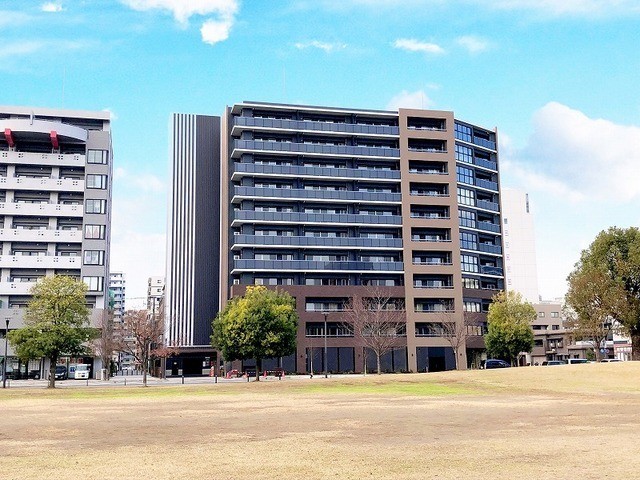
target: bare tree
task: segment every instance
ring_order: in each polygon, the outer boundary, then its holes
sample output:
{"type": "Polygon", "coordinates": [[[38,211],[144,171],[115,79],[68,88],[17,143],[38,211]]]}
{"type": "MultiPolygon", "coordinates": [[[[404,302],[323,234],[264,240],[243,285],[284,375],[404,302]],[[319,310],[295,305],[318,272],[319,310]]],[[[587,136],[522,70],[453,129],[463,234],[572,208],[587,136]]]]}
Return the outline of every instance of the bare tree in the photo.
{"type": "Polygon", "coordinates": [[[114,317],[112,309],[105,309],[101,319],[100,336],[92,342],[92,349],[95,355],[100,357],[103,367],[107,371],[106,378],[102,379],[107,381],[111,374],[111,365],[113,353],[123,350],[123,345],[121,336],[115,332],[114,325],[114,317]]]}
{"type": "Polygon", "coordinates": [[[176,353],[176,349],[172,347],[163,345],[164,325],[162,319],[148,314],[147,310],[130,310],[125,313],[124,318],[125,351],[134,357],[136,361],[141,367],[143,371],[143,385],[147,386],[147,372],[150,360],[154,358],[165,358],[176,353]]]}
{"type": "Polygon", "coordinates": [[[456,371],[461,369],[459,358],[461,350],[465,350],[468,337],[475,335],[478,325],[477,321],[470,316],[466,311],[463,315],[462,322],[454,313],[443,313],[442,318],[441,330],[443,336],[450,345],[454,353],[456,367],[456,371]]]}
{"type": "Polygon", "coordinates": [[[406,320],[404,304],[404,299],[390,297],[378,289],[371,289],[361,297],[352,297],[345,307],[347,312],[344,326],[352,331],[357,342],[365,348],[364,364],[366,370],[366,349],[370,349],[374,354],[376,358],[377,373],[381,375],[381,357],[397,348],[406,344],[406,320]]]}

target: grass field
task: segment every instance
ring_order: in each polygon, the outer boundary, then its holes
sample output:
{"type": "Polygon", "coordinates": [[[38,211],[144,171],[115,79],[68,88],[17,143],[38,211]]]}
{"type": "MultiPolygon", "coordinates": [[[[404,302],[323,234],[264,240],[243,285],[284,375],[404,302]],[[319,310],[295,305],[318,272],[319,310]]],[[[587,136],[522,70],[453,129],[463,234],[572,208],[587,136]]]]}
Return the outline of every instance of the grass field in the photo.
{"type": "Polygon", "coordinates": [[[35,479],[278,479],[490,479],[636,479],[640,470],[640,362],[406,375],[334,377],[272,382],[188,386],[41,390],[13,389],[0,392],[0,478],[20,480],[35,479]]]}

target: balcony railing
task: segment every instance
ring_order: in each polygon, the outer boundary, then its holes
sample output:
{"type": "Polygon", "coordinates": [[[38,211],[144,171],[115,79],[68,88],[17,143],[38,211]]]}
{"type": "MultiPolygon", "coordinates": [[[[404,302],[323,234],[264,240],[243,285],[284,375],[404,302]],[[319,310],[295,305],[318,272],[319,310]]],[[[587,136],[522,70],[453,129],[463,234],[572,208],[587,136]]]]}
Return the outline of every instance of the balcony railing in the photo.
{"type": "Polygon", "coordinates": [[[257,140],[234,140],[234,153],[231,156],[237,157],[235,150],[259,151],[271,151],[285,153],[297,153],[319,155],[328,155],[369,157],[400,158],[400,150],[396,148],[338,145],[303,143],[276,142],[257,140]]]}
{"type": "Polygon", "coordinates": [[[400,172],[396,170],[364,169],[337,168],[321,167],[313,167],[290,165],[266,165],[247,163],[235,163],[234,168],[235,172],[242,173],[299,177],[318,177],[367,179],[378,180],[400,180],[400,172]]]}
{"type": "Polygon", "coordinates": [[[481,188],[490,189],[488,190],[498,191],[498,186],[497,182],[490,181],[482,179],[476,178],[475,181],[475,185],[481,188]]]}
{"type": "Polygon", "coordinates": [[[503,269],[499,267],[491,266],[480,266],[480,273],[482,274],[489,275],[502,276],[503,274],[503,269]]]}
{"type": "Polygon", "coordinates": [[[363,202],[384,203],[401,203],[401,193],[385,193],[342,190],[317,190],[295,189],[281,189],[257,187],[250,187],[238,186],[234,188],[234,196],[252,198],[270,198],[295,199],[309,199],[329,201],[363,202]]]}
{"type": "Polygon", "coordinates": [[[51,203],[0,202],[0,215],[28,215],[51,216],[65,216],[74,217],[83,216],[83,205],[71,205],[51,203]]]}
{"type": "Polygon", "coordinates": [[[242,234],[232,236],[233,245],[283,246],[302,247],[324,247],[347,248],[396,249],[402,248],[402,239],[398,238],[383,239],[379,239],[352,237],[316,237],[294,236],[274,236],[246,235],[242,234]]]}
{"type": "Polygon", "coordinates": [[[500,225],[488,222],[482,221],[478,221],[477,224],[477,228],[480,230],[492,232],[496,233],[500,233],[500,225]]]}
{"type": "Polygon", "coordinates": [[[482,147],[496,151],[496,143],[492,141],[488,140],[478,137],[474,136],[471,142],[482,147]]]}
{"type": "Polygon", "coordinates": [[[349,224],[394,225],[401,225],[403,217],[395,215],[385,215],[336,214],[285,212],[267,212],[247,210],[236,210],[233,215],[233,221],[259,221],[289,223],[302,223],[321,224],[326,223],[349,224]]]}
{"type": "Polygon", "coordinates": [[[417,242],[451,242],[451,239],[446,237],[438,236],[424,236],[412,235],[411,240],[417,242]]]}
{"type": "Polygon", "coordinates": [[[497,171],[497,163],[492,161],[480,158],[475,157],[474,160],[474,164],[480,167],[481,167],[495,171],[497,171]]]}
{"type": "Polygon", "coordinates": [[[479,243],[478,246],[478,250],[482,252],[494,254],[502,254],[502,250],[501,246],[497,245],[483,243],[479,243]]]}
{"type": "Polygon", "coordinates": [[[395,126],[357,124],[325,122],[317,121],[305,121],[282,119],[275,119],[252,117],[236,117],[234,121],[234,126],[247,127],[256,127],[274,129],[280,129],[302,131],[327,132],[355,134],[382,135],[399,136],[399,127],[395,126]]]}
{"type": "Polygon", "coordinates": [[[234,270],[261,271],[336,271],[399,272],[403,271],[403,262],[373,262],[351,261],[318,261],[296,260],[264,260],[242,259],[236,259],[234,262],[234,270]]]}
{"type": "Polygon", "coordinates": [[[2,151],[0,154],[0,163],[18,164],[27,163],[37,165],[68,166],[85,166],[85,155],[75,154],[59,154],[37,153],[9,151],[2,151]]]}
{"type": "Polygon", "coordinates": [[[495,211],[499,211],[499,204],[497,203],[492,202],[478,199],[477,201],[476,199],[476,207],[481,208],[487,210],[495,211]]]}

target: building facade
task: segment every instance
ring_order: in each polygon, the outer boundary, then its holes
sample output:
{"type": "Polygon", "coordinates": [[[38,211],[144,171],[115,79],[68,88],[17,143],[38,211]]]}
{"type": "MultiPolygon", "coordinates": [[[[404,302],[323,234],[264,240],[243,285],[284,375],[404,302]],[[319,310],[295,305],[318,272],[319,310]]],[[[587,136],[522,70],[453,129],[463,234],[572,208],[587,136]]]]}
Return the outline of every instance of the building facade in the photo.
{"type": "Polygon", "coordinates": [[[211,323],[217,314],[219,305],[220,251],[219,243],[221,202],[220,195],[220,117],[184,114],[173,114],[171,125],[172,186],[168,209],[167,262],[165,309],[165,343],[179,349],[180,354],[167,360],[168,375],[175,375],[208,373],[214,352],[210,344],[211,323]]]}
{"type": "Polygon", "coordinates": [[[246,102],[229,107],[222,119],[221,197],[222,201],[220,276],[221,306],[229,298],[243,294],[247,285],[265,285],[285,290],[295,297],[300,320],[296,354],[281,360],[285,369],[304,373],[324,363],[322,343],[326,333],[328,346],[326,361],[330,371],[364,371],[365,353],[346,326],[345,308],[352,297],[384,296],[405,311],[405,326],[398,331],[404,343],[382,360],[385,371],[435,371],[455,368],[456,362],[464,368],[483,347],[482,335],[492,295],[504,288],[500,194],[496,132],[455,119],[453,112],[401,109],[397,112],[246,102]],[[467,324],[469,334],[457,360],[444,332],[443,324],[467,324]]]}
{"type": "Polygon", "coordinates": [[[534,304],[540,302],[538,287],[537,262],[535,243],[534,218],[530,208],[529,197],[527,193],[515,189],[505,188],[502,192],[504,251],[506,288],[520,293],[526,301],[534,304]]]}
{"type": "MultiPolygon", "coordinates": [[[[0,255],[0,317],[10,320],[9,330],[23,326],[23,312],[30,298],[30,288],[42,277],[56,275],[67,275],[84,281],[88,285],[87,303],[91,308],[91,317],[94,325],[99,326],[107,306],[109,274],[109,248],[111,212],[112,148],[109,113],[22,107],[0,107],[0,239],[2,247],[0,255]]],[[[33,370],[34,365],[24,366],[12,357],[13,366],[33,370]]]]}

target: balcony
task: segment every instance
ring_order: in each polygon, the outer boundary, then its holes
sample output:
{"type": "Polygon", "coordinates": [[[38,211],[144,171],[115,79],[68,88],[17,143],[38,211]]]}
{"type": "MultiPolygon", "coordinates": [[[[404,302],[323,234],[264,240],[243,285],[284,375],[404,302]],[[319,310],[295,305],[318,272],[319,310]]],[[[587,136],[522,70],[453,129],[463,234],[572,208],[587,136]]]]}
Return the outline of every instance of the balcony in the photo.
{"type": "Polygon", "coordinates": [[[303,224],[333,224],[356,225],[397,226],[402,224],[402,216],[385,215],[335,214],[284,212],[267,212],[247,210],[238,210],[233,213],[232,227],[240,223],[262,222],[294,224],[298,223],[303,224]]]}
{"type": "Polygon", "coordinates": [[[234,267],[232,272],[249,271],[298,271],[302,272],[311,271],[318,272],[322,271],[327,272],[351,272],[355,273],[362,272],[392,272],[403,273],[403,262],[374,262],[352,261],[318,261],[296,260],[267,260],[237,259],[233,261],[234,267]]]}
{"type": "Polygon", "coordinates": [[[479,199],[477,200],[476,201],[476,207],[479,208],[492,211],[498,212],[499,210],[499,204],[497,203],[479,199]]]}
{"type": "Polygon", "coordinates": [[[364,202],[371,203],[401,203],[401,193],[382,193],[358,191],[336,190],[317,190],[295,189],[280,189],[257,187],[252,187],[236,186],[234,189],[234,196],[231,202],[236,202],[244,198],[262,199],[311,200],[334,202],[339,201],[354,203],[364,202]]]}
{"type": "Polygon", "coordinates": [[[52,191],[64,191],[83,192],[85,185],[84,180],[64,178],[32,177],[0,177],[0,189],[17,190],[29,190],[52,191]]]}
{"type": "Polygon", "coordinates": [[[396,148],[373,147],[359,146],[301,143],[253,140],[234,140],[232,154],[232,158],[239,158],[240,154],[244,152],[276,152],[286,154],[305,154],[315,156],[367,157],[384,158],[400,158],[400,150],[396,148]]]}
{"type": "Polygon", "coordinates": [[[476,145],[495,151],[496,149],[496,142],[492,141],[482,138],[474,136],[473,135],[472,142],[475,146],[476,145]]]}
{"type": "Polygon", "coordinates": [[[497,245],[490,244],[484,243],[479,243],[478,246],[478,250],[485,253],[500,255],[502,254],[502,250],[501,246],[497,245]]]}
{"type": "Polygon", "coordinates": [[[398,238],[382,239],[377,239],[353,237],[315,237],[293,236],[276,236],[242,235],[232,236],[232,249],[237,249],[242,245],[253,246],[278,247],[310,247],[333,248],[383,249],[392,249],[397,250],[402,249],[402,239],[398,238]]]}
{"type": "Polygon", "coordinates": [[[490,181],[482,179],[476,178],[475,181],[475,185],[478,187],[498,192],[498,186],[497,182],[490,181]]]}
{"type": "Polygon", "coordinates": [[[448,285],[441,281],[414,281],[414,288],[427,289],[454,289],[453,285],[448,285]]]}
{"type": "Polygon", "coordinates": [[[296,177],[325,178],[358,179],[386,181],[400,181],[400,172],[396,170],[334,168],[296,166],[294,165],[264,165],[248,163],[235,163],[232,180],[237,180],[246,174],[253,174],[261,176],[269,176],[271,175],[280,177],[285,176],[296,177]]]}
{"type": "Polygon", "coordinates": [[[63,242],[67,243],[82,242],[82,230],[67,230],[45,229],[38,229],[8,228],[6,229],[0,229],[0,241],[14,241],[37,242],[63,242]]]}
{"type": "Polygon", "coordinates": [[[477,166],[494,171],[497,171],[497,163],[492,161],[476,157],[474,157],[474,164],[477,166]]]}
{"type": "Polygon", "coordinates": [[[32,203],[0,202],[0,215],[26,215],[47,216],[70,217],[83,217],[83,205],[69,205],[50,203],[32,203]]]}
{"type": "Polygon", "coordinates": [[[500,233],[500,225],[489,222],[483,221],[478,221],[477,224],[477,229],[490,232],[496,233],[500,233]]]}
{"type": "Polygon", "coordinates": [[[0,268],[27,268],[50,269],[80,269],[82,265],[80,256],[31,255],[0,255],[0,268]]]}
{"type": "Polygon", "coordinates": [[[2,151],[0,154],[0,164],[27,164],[53,166],[66,166],[85,167],[85,156],[77,154],[56,154],[2,151]]]}
{"type": "Polygon", "coordinates": [[[491,266],[485,266],[481,265],[480,268],[480,274],[487,275],[499,276],[503,276],[503,269],[499,267],[491,266]]]}
{"type": "Polygon", "coordinates": [[[250,127],[264,129],[276,129],[296,131],[305,131],[318,133],[353,134],[399,136],[399,127],[395,126],[375,125],[355,124],[313,121],[303,121],[283,119],[276,119],[252,117],[235,117],[232,135],[236,135],[236,132],[243,130],[243,127],[250,127]]]}
{"type": "Polygon", "coordinates": [[[0,295],[30,295],[31,289],[36,283],[36,281],[10,281],[0,282],[0,295]]]}

